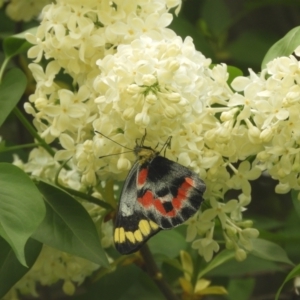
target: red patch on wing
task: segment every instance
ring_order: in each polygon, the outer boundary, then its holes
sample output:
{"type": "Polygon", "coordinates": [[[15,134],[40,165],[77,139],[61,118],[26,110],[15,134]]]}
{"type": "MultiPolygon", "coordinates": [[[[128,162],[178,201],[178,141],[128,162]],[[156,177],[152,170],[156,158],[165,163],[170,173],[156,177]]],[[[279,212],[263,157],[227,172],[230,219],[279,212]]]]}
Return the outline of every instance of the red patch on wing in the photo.
{"type": "Polygon", "coordinates": [[[147,190],[143,197],[138,198],[138,202],[144,207],[147,209],[151,207],[152,206],[163,215],[165,216],[172,217],[176,216],[178,210],[182,209],[183,205],[183,201],[188,200],[188,194],[190,189],[194,187],[194,182],[192,178],[186,177],[185,180],[178,189],[177,195],[176,197],[172,199],[172,203],[173,209],[169,211],[166,211],[162,201],[158,198],[154,198],[154,197],[153,193],[149,190],[147,190]]]}
{"type": "Polygon", "coordinates": [[[148,169],[146,168],[144,168],[140,170],[138,174],[137,183],[138,187],[142,187],[145,183],[148,175],[148,169]]]}

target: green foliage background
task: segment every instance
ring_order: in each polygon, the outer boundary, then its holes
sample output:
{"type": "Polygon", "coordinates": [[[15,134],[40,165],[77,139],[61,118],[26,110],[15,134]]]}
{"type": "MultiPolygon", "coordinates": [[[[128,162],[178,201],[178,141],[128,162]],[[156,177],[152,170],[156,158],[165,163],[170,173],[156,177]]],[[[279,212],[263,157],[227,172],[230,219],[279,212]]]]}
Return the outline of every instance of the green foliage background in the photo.
{"type": "MultiPolygon", "coordinates": [[[[275,184],[267,175],[253,183],[253,200],[244,218],[254,220],[254,226],[260,230],[260,238],[276,243],[283,248],[259,241],[256,250],[243,262],[236,262],[230,253],[224,252],[211,263],[205,263],[184,239],[185,231],[183,227],[170,231],[161,233],[150,240],[149,246],[157,262],[168,282],[172,284],[175,291],[180,288],[175,282],[182,273],[178,265],[179,250],[186,249],[192,256],[196,273],[212,281],[212,285],[222,285],[230,292],[224,296],[207,296],[202,299],[220,299],[237,300],[260,299],[264,300],[273,299],[282,283],[287,281],[278,299],[298,299],[293,289],[291,278],[300,273],[299,267],[295,267],[291,274],[287,277],[292,268],[291,261],[296,265],[300,265],[300,205],[295,195],[278,195],[274,193],[275,184]]],[[[193,37],[197,49],[216,63],[225,63],[234,67],[231,73],[237,75],[241,71],[247,76],[249,67],[258,73],[265,62],[264,57],[273,44],[279,40],[289,31],[300,24],[300,1],[286,0],[185,0],[179,17],[175,19],[170,27],[183,37],[188,35],[193,37]]],[[[52,244],[45,237],[43,230],[47,230],[47,215],[52,214],[57,218],[62,217],[62,227],[72,229],[75,223],[67,218],[72,217],[72,211],[59,211],[55,199],[64,198],[68,203],[74,201],[60,191],[44,183],[40,183],[37,187],[46,198],[46,217],[43,222],[28,241],[23,252],[22,247],[13,241],[9,244],[1,238],[0,245],[0,294],[4,295],[11,285],[26,272],[26,264],[30,267],[39,253],[42,243],[52,244]],[[16,266],[17,273],[10,270],[12,265],[16,266]]],[[[25,161],[29,150],[10,148],[22,144],[32,143],[32,137],[17,117],[17,112],[10,114],[25,89],[24,76],[17,69],[5,74],[0,87],[0,134],[5,141],[0,143],[0,169],[16,177],[10,181],[5,177],[0,177],[1,186],[17,185],[19,180],[25,182],[29,179],[6,163],[12,161],[12,154],[17,153],[25,161]]],[[[80,294],[67,299],[103,299],[107,300],[152,299],[165,299],[146,273],[136,265],[129,264],[125,266],[118,266],[116,271],[109,274],[102,268],[93,280],[83,285],[80,294]]],[[[5,58],[14,57],[8,63],[7,69],[15,66],[23,70],[27,77],[28,83],[22,98],[17,107],[23,111],[23,103],[34,89],[34,82],[26,67],[28,63],[25,50],[30,46],[22,40],[6,39],[11,35],[21,32],[39,24],[35,22],[25,23],[13,23],[1,9],[0,14],[1,62],[6,62],[5,58]]],[[[93,238],[89,244],[91,249],[85,250],[79,236],[75,253],[105,265],[104,255],[93,238]]],[[[286,39],[278,45],[267,55],[270,58],[284,49],[290,54],[286,39]]],[[[64,299],[64,295],[57,296],[55,287],[47,290],[47,299],[64,299]]],[[[69,207],[84,218],[84,212],[73,203],[69,207]]],[[[86,230],[91,232],[90,223],[86,220],[86,230]]],[[[116,262],[116,266],[127,258],[119,258],[116,262]]],[[[45,212],[42,205],[39,209],[42,217],[45,212]]],[[[33,204],[29,198],[27,203],[36,206],[39,200],[33,204]]],[[[36,187],[32,187],[31,193],[37,193],[36,187]]],[[[0,188],[0,196],[4,197],[3,188],[0,188]]],[[[25,241],[30,234],[26,233],[23,237],[25,241]]],[[[300,44],[296,37],[291,41],[300,44]]],[[[18,185],[17,193],[22,193],[18,185]]],[[[235,195],[228,195],[229,200],[235,195]]]]}

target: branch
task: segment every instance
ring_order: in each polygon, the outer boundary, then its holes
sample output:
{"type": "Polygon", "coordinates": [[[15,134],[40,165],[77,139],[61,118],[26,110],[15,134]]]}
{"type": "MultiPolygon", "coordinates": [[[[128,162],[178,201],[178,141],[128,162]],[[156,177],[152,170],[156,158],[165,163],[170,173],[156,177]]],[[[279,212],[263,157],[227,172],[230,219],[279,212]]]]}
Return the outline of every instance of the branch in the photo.
{"type": "Polygon", "coordinates": [[[146,271],[163,294],[167,300],[179,300],[179,299],[174,293],[168,283],[165,281],[161,272],[157,266],[155,262],[152,254],[147,244],[144,244],[140,250],[140,253],[143,258],[146,267],[146,271]]]}

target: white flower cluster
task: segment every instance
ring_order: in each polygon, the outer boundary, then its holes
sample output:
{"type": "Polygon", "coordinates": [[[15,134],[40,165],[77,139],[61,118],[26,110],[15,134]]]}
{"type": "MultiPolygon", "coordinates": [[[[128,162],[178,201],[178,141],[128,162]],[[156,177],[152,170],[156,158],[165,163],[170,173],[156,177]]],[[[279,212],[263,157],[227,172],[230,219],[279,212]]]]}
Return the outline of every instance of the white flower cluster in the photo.
{"type": "Polygon", "coordinates": [[[26,295],[31,295],[35,297],[39,297],[36,287],[37,283],[38,283],[44,286],[49,286],[61,280],[63,281],[62,288],[65,294],[72,295],[75,291],[77,286],[78,286],[84,281],[86,277],[92,274],[92,272],[99,268],[98,265],[87,260],[57,250],[48,246],[44,245],[38,259],[28,273],[18,282],[15,285],[2,300],[18,300],[18,293],[26,295]]]}
{"type": "Polygon", "coordinates": [[[169,9],[180,5],[180,1],[146,0],[123,1],[89,0],[84,2],[77,0],[58,0],[56,4],[47,5],[42,14],[42,21],[35,36],[29,34],[27,39],[35,45],[29,51],[29,57],[36,59],[30,68],[37,83],[36,91],[25,106],[26,111],[34,116],[34,124],[42,137],[49,143],[58,138],[62,147],[55,155],[55,161],[69,160],[80,179],[80,185],[96,187],[100,181],[108,179],[123,180],[134,161],[133,153],[108,156],[122,152],[121,147],[99,134],[95,134],[95,130],[129,148],[134,148],[136,141],[147,132],[145,145],[153,147],[163,144],[172,135],[171,149],[166,152],[167,157],[196,171],[207,185],[205,198],[211,207],[189,220],[187,238],[206,260],[210,260],[214,252],[218,251],[219,245],[214,239],[214,230],[217,223],[221,226],[227,248],[234,249],[238,260],[242,260],[252,248],[251,239],[258,236],[258,231],[251,227],[253,222],[242,220],[242,213],[251,200],[251,187],[249,181],[257,179],[263,170],[269,170],[272,176],[280,180],[278,190],[286,191],[290,188],[297,188],[298,153],[297,148],[298,78],[299,66],[295,57],[277,59],[270,63],[260,76],[250,71],[250,76],[236,78],[232,83],[235,93],[227,84],[228,74],[226,65],[210,66],[211,61],[196,50],[190,37],[183,40],[166,27],[172,19],[169,9]],[[231,189],[241,190],[239,197],[224,203],[225,193],[231,189]],[[59,81],[66,74],[70,77],[70,87],[59,81]],[[44,69],[38,63],[43,57],[50,61],[44,69]]]}
{"type": "Polygon", "coordinates": [[[5,12],[12,20],[17,21],[23,21],[27,22],[38,16],[43,8],[43,7],[52,2],[52,0],[4,0],[0,1],[0,7],[6,2],[8,2],[6,8],[5,12]]]}
{"type": "Polygon", "coordinates": [[[57,0],[56,2],[46,6],[42,12],[42,20],[35,35],[29,35],[28,39],[31,43],[36,45],[29,50],[28,56],[39,62],[43,55],[47,59],[54,59],[58,66],[64,69],[64,72],[69,74],[75,82],[81,86],[93,80],[98,73],[95,67],[96,61],[103,58],[109,54],[114,54],[118,45],[123,44],[127,44],[144,34],[156,40],[159,40],[175,36],[174,32],[166,28],[172,21],[172,16],[168,10],[181,4],[181,0],[157,0],[153,1],[147,0],[133,0],[129,1],[119,0],[114,1],[104,0],[88,0],[83,3],[79,0],[57,0]]]}
{"type": "MultiPolygon", "coordinates": [[[[210,198],[212,207],[189,221],[188,240],[192,241],[198,232],[206,237],[194,241],[192,246],[198,249],[200,254],[204,255],[206,260],[210,260],[214,252],[218,251],[219,246],[213,239],[213,232],[217,215],[221,224],[227,248],[234,248],[236,252],[236,258],[240,260],[245,258],[245,250],[252,251],[251,238],[258,236],[258,230],[251,228],[253,222],[247,221],[242,221],[241,213],[251,200],[251,187],[248,181],[258,178],[262,171],[266,171],[275,179],[279,181],[276,187],[276,193],[287,193],[292,189],[300,191],[300,180],[299,176],[300,166],[299,118],[300,106],[300,61],[293,55],[288,57],[279,57],[268,63],[266,67],[259,75],[250,70],[250,77],[236,77],[232,83],[232,87],[238,92],[231,96],[223,108],[211,108],[216,118],[216,112],[220,113],[219,121],[215,120],[218,125],[206,131],[204,135],[205,144],[223,156],[222,163],[211,168],[207,174],[207,182],[210,190],[208,194],[216,199],[210,198]],[[217,202],[217,185],[221,196],[229,189],[235,189],[243,191],[239,197],[224,204],[217,202]],[[232,164],[242,160],[238,168],[232,164]],[[249,161],[252,157],[252,166],[249,161]],[[215,175],[216,171],[219,175],[215,175]]],[[[295,51],[296,56],[300,57],[300,46],[295,51]]]]}
{"type": "Polygon", "coordinates": [[[300,46],[295,51],[295,56],[291,55],[288,57],[279,57],[268,63],[266,67],[259,76],[252,72],[249,78],[241,77],[236,79],[233,83],[233,87],[238,91],[243,91],[243,95],[239,95],[239,99],[233,99],[232,105],[239,105],[245,102],[248,112],[246,117],[249,124],[249,133],[252,132],[253,143],[262,148],[261,151],[257,151],[256,164],[261,170],[267,170],[270,175],[279,182],[276,187],[276,193],[286,193],[293,189],[300,190],[300,181],[299,177],[300,165],[300,122],[299,118],[300,104],[300,65],[299,60],[296,56],[300,57],[300,46]]]}
{"type": "MultiPolygon", "coordinates": [[[[37,82],[36,92],[25,106],[26,110],[35,117],[34,123],[40,134],[49,143],[58,138],[63,149],[56,152],[56,161],[71,159],[74,167],[80,174],[82,185],[95,186],[101,181],[109,178],[119,180],[124,179],[134,160],[133,153],[125,153],[100,159],[98,157],[122,152],[121,147],[94,131],[99,131],[120,144],[133,149],[137,140],[147,132],[145,144],[152,147],[163,145],[169,136],[173,136],[171,148],[165,156],[196,171],[208,186],[206,199],[211,201],[212,208],[223,213],[210,214],[210,219],[206,220],[207,213],[195,218],[197,226],[188,230],[188,239],[193,241],[199,233],[201,238],[193,244],[206,259],[212,258],[212,250],[218,249],[202,245],[203,239],[211,238],[214,244],[218,246],[213,239],[213,230],[216,219],[221,219],[225,237],[238,253],[240,247],[250,250],[249,238],[257,236],[257,232],[243,239],[244,233],[249,224],[242,221],[241,213],[250,201],[250,180],[255,179],[260,175],[260,170],[245,162],[236,170],[232,164],[256,154],[257,147],[252,142],[251,135],[244,121],[234,119],[240,109],[229,105],[236,96],[227,84],[228,75],[226,65],[217,65],[210,69],[211,61],[196,50],[190,38],[183,40],[165,27],[172,21],[168,9],[181,3],[177,1],[170,2],[141,0],[130,2],[89,1],[84,5],[74,1],[59,1],[44,8],[42,22],[35,36],[29,34],[28,39],[35,44],[29,51],[29,56],[37,60],[29,66],[37,82]],[[229,205],[218,202],[230,188],[242,189],[243,194],[229,205]],[[61,88],[58,77],[63,72],[72,77],[73,88],[61,88]],[[44,69],[36,63],[43,57],[51,60],[44,69]]],[[[240,119],[246,111],[241,109],[240,119]]]]}

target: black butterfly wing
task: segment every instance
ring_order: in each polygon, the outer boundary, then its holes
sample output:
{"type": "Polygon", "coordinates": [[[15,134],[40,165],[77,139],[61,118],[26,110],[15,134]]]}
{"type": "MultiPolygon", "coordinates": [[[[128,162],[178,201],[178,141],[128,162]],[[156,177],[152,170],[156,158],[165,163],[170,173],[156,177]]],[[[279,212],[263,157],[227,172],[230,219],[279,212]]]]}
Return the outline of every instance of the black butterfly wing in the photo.
{"type": "Polygon", "coordinates": [[[143,213],[136,204],[137,200],[137,177],[139,170],[139,162],[136,162],[130,171],[125,181],[121,194],[118,212],[116,217],[114,233],[114,241],[116,249],[122,254],[129,254],[138,250],[149,238],[160,230],[159,226],[145,215],[143,213]]]}
{"type": "Polygon", "coordinates": [[[197,212],[203,200],[203,194],[206,188],[205,183],[200,179],[196,173],[181,165],[162,156],[156,156],[149,164],[138,168],[138,187],[137,194],[136,211],[141,211],[143,215],[150,219],[162,229],[169,229],[181,224],[197,212]]]}

